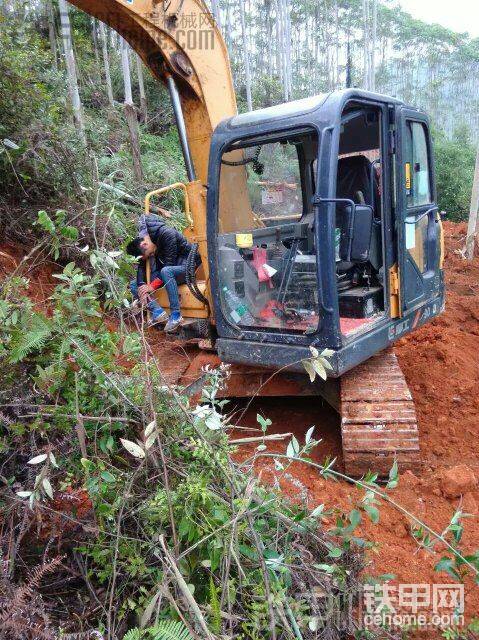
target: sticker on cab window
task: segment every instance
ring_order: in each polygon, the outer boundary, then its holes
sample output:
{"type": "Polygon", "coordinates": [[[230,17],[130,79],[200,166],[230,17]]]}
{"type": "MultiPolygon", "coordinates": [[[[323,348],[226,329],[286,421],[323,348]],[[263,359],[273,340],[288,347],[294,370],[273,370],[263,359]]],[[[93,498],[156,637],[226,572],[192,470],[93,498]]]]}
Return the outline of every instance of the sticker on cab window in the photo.
{"type": "Polygon", "coordinates": [[[271,205],[280,204],[284,201],[283,191],[279,189],[263,189],[261,193],[262,193],[262,205],[271,205]]]}
{"type": "Polygon", "coordinates": [[[249,248],[253,246],[253,235],[251,234],[236,234],[236,243],[237,247],[242,248],[249,248]]]}

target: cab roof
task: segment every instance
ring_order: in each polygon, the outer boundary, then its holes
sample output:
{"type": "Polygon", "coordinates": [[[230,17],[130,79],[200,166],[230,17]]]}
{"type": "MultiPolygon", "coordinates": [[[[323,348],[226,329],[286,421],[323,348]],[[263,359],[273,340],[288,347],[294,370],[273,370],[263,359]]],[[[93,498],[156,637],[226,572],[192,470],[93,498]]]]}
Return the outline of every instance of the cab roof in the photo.
{"type": "Polygon", "coordinates": [[[329,117],[335,121],[334,113],[339,117],[346,103],[352,100],[368,100],[378,103],[384,103],[400,105],[404,103],[399,99],[381,94],[369,92],[358,89],[344,89],[297,100],[237,115],[220,123],[228,129],[251,126],[307,114],[325,107],[329,117]]]}

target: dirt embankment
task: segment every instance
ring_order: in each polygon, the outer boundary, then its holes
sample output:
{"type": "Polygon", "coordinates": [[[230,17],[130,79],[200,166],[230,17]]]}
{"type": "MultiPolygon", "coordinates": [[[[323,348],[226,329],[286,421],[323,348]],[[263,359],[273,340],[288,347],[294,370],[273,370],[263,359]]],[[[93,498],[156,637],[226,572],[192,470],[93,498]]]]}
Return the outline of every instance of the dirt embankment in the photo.
{"type": "MultiPolygon", "coordinates": [[[[399,487],[390,494],[394,500],[438,532],[444,531],[457,507],[473,516],[464,520],[463,549],[470,554],[479,548],[479,257],[467,263],[458,252],[464,243],[466,224],[445,223],[447,250],[445,260],[447,294],[446,311],[442,316],[398,342],[395,349],[415,401],[420,432],[423,469],[421,474],[404,473],[400,479],[399,487]]],[[[434,571],[434,567],[447,548],[441,543],[434,544],[435,555],[420,548],[411,536],[409,519],[388,505],[383,505],[378,526],[363,520],[362,534],[375,543],[369,574],[393,573],[396,577],[392,584],[429,584],[454,582],[447,574],[434,571]]],[[[316,424],[315,437],[324,439],[312,457],[319,462],[327,455],[337,456],[341,467],[339,425],[332,411],[326,408],[319,413],[308,401],[271,399],[254,405],[247,419],[253,427],[257,410],[261,410],[274,421],[270,432],[293,432],[302,441],[309,425],[316,424]]],[[[323,480],[314,469],[305,465],[294,465],[286,479],[281,481],[282,490],[294,499],[304,498],[312,508],[323,502],[327,508],[351,509],[354,502],[361,494],[347,483],[323,480]]],[[[479,588],[467,579],[465,599],[468,618],[479,614],[479,588]]],[[[263,460],[257,463],[257,471],[265,481],[274,481],[275,473],[272,460],[263,460]]],[[[254,446],[241,449],[240,456],[243,460],[253,453],[254,446]]],[[[267,447],[271,451],[284,452],[285,445],[277,443],[267,447]]]]}
{"type": "Polygon", "coordinates": [[[422,454],[428,471],[462,462],[479,471],[479,334],[479,256],[472,262],[465,261],[459,253],[464,244],[466,229],[465,224],[446,223],[446,312],[440,317],[398,343],[396,351],[414,398],[421,431],[422,454]]]}
{"type": "Polygon", "coordinates": [[[59,281],[54,278],[53,274],[60,271],[60,267],[44,257],[44,253],[33,251],[29,253],[28,250],[15,243],[0,243],[0,279],[12,274],[26,278],[29,282],[26,291],[30,299],[34,301],[39,308],[43,307],[45,301],[52,294],[53,290],[59,281]]]}

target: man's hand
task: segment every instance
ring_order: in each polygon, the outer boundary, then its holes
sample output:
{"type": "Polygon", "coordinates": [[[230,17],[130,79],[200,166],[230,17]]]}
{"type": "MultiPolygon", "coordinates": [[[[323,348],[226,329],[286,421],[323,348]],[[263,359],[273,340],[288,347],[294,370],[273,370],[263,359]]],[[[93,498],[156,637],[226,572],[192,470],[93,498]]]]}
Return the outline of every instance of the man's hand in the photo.
{"type": "Polygon", "coordinates": [[[138,294],[141,304],[143,305],[147,304],[149,295],[151,293],[155,290],[154,289],[151,285],[143,284],[145,285],[141,285],[138,289],[138,294]]]}

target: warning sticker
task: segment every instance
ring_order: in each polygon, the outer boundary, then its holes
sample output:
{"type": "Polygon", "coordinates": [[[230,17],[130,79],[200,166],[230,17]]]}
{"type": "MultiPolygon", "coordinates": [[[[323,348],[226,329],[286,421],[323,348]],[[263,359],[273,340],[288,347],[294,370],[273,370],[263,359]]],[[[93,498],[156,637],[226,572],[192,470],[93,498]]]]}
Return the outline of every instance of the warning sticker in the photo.
{"type": "Polygon", "coordinates": [[[411,164],[406,162],[405,167],[405,188],[409,195],[409,193],[411,189],[411,164]]]}
{"type": "Polygon", "coordinates": [[[247,234],[236,234],[236,243],[237,247],[242,248],[249,248],[253,246],[253,235],[251,234],[245,233],[247,234]]]}

